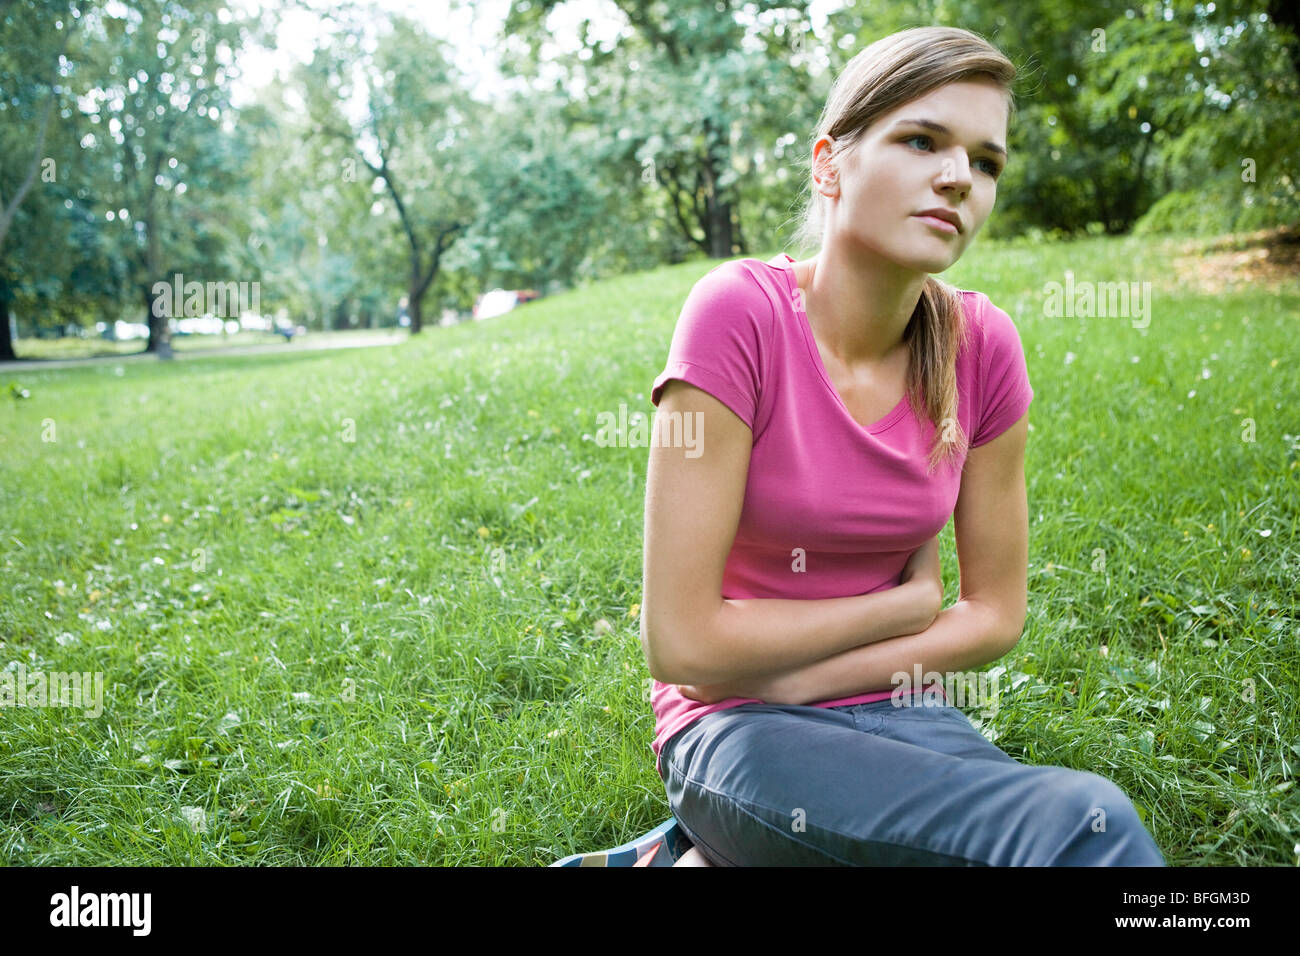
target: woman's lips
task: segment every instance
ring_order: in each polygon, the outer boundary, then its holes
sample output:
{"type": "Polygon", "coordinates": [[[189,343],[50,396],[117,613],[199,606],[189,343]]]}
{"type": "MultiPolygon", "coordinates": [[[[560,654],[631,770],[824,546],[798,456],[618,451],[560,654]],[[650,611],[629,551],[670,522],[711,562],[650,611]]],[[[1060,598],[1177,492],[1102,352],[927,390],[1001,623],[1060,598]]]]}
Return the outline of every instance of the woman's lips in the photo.
{"type": "Polygon", "coordinates": [[[942,219],[933,216],[923,215],[914,217],[931,226],[947,233],[954,235],[958,234],[958,230],[955,225],[942,219]]]}

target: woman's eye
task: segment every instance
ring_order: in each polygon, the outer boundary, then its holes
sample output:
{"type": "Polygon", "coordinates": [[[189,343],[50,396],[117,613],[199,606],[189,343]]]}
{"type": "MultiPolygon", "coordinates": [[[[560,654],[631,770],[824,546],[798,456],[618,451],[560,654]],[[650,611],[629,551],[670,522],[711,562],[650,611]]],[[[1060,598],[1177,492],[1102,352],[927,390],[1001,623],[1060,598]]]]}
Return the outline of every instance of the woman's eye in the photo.
{"type": "MultiPolygon", "coordinates": [[[[1001,171],[997,163],[991,160],[980,160],[976,162],[984,164],[987,172],[992,178],[996,179],[999,175],[1001,171]]],[[[903,142],[910,144],[918,140],[923,141],[928,144],[932,140],[927,136],[918,134],[906,138],[903,142]]]]}

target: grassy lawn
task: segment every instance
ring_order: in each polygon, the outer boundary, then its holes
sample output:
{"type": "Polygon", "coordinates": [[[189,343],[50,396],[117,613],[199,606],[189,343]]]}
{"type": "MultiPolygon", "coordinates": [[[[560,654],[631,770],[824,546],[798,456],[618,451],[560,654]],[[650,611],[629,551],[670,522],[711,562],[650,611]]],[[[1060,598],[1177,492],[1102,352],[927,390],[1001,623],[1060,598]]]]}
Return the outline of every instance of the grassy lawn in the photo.
{"type": "MultiPolygon", "coordinates": [[[[31,397],[0,396],[0,667],[104,673],[103,716],[67,707],[10,707],[0,711],[0,862],[41,865],[418,864],[543,865],[571,852],[611,847],[649,829],[670,815],[650,750],[653,722],[638,634],[646,448],[597,447],[597,412],[653,412],[648,398],[689,286],[715,263],[700,261],[594,284],[485,322],[430,329],[398,348],[133,363],[9,374],[31,397]]],[[[1294,865],[1300,836],[1296,531],[1300,505],[1300,373],[1294,353],[1300,282],[1203,294],[1180,276],[1172,243],[1102,239],[1063,245],[979,243],[944,279],[986,293],[1018,323],[1035,392],[1026,465],[1030,521],[1029,613],[1021,642],[1001,662],[1002,707],[981,729],[1018,760],[1086,769],[1113,779],[1133,800],[1171,865],[1294,865]],[[1151,281],[1151,320],[1045,316],[1043,286],[1069,270],[1078,281],[1151,281]]],[[[957,568],[951,521],[942,540],[948,601],[957,599],[957,568]]]]}
{"type": "MultiPolygon", "coordinates": [[[[84,338],[62,337],[56,339],[26,338],[15,340],[14,353],[22,359],[69,359],[93,357],[131,355],[144,351],[145,339],[110,341],[95,337],[84,338]]],[[[243,330],[232,335],[174,335],[171,344],[175,352],[195,352],[213,349],[255,346],[269,344],[285,345],[285,337],[275,333],[252,330],[243,330]]],[[[361,343],[366,341],[406,333],[405,329],[383,328],[314,332],[294,337],[292,344],[317,343],[325,339],[361,343]]]]}

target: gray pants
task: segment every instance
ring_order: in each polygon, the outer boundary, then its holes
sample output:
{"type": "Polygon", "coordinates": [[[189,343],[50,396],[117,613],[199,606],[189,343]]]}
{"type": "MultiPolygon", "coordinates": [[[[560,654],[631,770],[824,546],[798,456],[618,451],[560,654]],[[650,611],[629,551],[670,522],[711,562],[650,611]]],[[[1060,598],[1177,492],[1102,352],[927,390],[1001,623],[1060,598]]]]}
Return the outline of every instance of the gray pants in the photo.
{"type": "Polygon", "coordinates": [[[703,716],[667,741],[661,755],[661,772],[672,812],[695,845],[716,865],[1164,866],[1166,861],[1126,795],[1111,781],[1090,771],[1022,764],[987,740],[952,704],[923,705],[919,696],[913,706],[896,706],[891,699],[832,708],[749,703],[703,716]]]}

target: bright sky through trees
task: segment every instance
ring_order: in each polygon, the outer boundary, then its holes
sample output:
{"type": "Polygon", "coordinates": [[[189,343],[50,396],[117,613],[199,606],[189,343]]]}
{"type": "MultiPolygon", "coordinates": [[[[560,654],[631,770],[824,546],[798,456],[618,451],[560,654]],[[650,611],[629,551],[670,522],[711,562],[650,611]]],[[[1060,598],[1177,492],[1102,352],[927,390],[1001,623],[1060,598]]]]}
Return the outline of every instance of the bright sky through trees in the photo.
{"type": "MultiPolygon", "coordinates": [[[[456,50],[456,66],[473,81],[471,85],[483,98],[493,98],[506,90],[507,84],[497,69],[500,29],[512,0],[474,0],[457,4],[444,0],[359,0],[358,8],[371,8],[374,24],[380,24],[387,15],[404,14],[423,24],[432,33],[452,41],[456,50]]],[[[327,5],[323,0],[301,0],[297,8],[287,11],[277,37],[279,51],[250,47],[241,54],[241,67],[245,74],[235,89],[235,102],[242,105],[279,70],[294,62],[308,61],[319,38],[331,29],[322,15],[305,8],[313,7],[323,11],[327,5]]],[[[603,44],[615,43],[627,21],[611,0],[567,0],[553,11],[546,22],[557,42],[544,44],[543,51],[547,58],[578,51],[582,20],[589,19],[592,38],[603,44]]],[[[813,0],[809,12],[815,31],[824,31],[827,14],[844,5],[843,0],[813,0]]],[[[258,0],[232,0],[232,6],[252,12],[266,5],[258,0]]],[[[547,84],[555,77],[542,77],[547,84]]]]}

